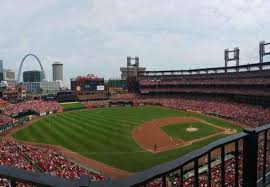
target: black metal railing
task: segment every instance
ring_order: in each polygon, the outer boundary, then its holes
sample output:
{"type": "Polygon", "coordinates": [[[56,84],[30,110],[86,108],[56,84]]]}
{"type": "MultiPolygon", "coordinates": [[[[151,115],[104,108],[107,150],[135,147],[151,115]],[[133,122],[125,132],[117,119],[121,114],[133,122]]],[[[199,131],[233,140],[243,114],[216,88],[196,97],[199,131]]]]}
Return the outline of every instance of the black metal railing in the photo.
{"type": "Polygon", "coordinates": [[[201,148],[187,154],[175,160],[159,165],[138,173],[136,175],[119,180],[113,180],[91,183],[89,178],[84,176],[77,180],[73,181],[52,176],[48,174],[40,174],[11,167],[4,166],[0,166],[0,177],[8,179],[11,186],[17,186],[18,182],[35,186],[54,186],[77,187],[124,187],[129,186],[148,187],[164,187],[168,186],[181,187],[192,186],[196,187],[201,186],[219,186],[223,187],[232,186],[242,186],[246,187],[265,186],[270,183],[270,153],[269,155],[270,147],[270,124],[254,129],[246,129],[242,132],[213,142],[201,148]]]}
{"type": "MultiPolygon", "coordinates": [[[[180,158],[170,162],[149,169],[129,178],[125,179],[119,182],[125,186],[146,186],[150,183],[158,185],[160,179],[160,185],[165,187],[167,176],[178,171],[179,177],[180,182],[178,183],[180,187],[189,185],[192,186],[199,186],[199,183],[205,183],[205,185],[210,186],[214,183],[213,176],[213,160],[218,161],[221,163],[216,166],[220,166],[220,186],[225,186],[226,182],[225,177],[226,172],[225,171],[225,146],[227,145],[234,144],[237,149],[235,156],[237,162],[239,155],[239,141],[243,140],[247,135],[247,134],[243,132],[211,143],[206,146],[202,148],[189,153],[180,158]],[[207,158],[207,162],[204,166],[208,169],[203,173],[199,173],[199,169],[203,167],[203,164],[199,162],[202,158],[207,158]],[[185,179],[184,174],[188,172],[186,171],[193,172],[193,176],[185,179]],[[200,181],[200,174],[205,174],[207,177],[200,181]],[[190,164],[194,166],[193,167],[185,169],[185,166],[189,166],[190,164]],[[218,157],[219,156],[219,160],[213,159],[218,157]]],[[[235,185],[238,186],[238,182],[239,174],[235,172],[235,178],[238,180],[235,180],[235,185]]],[[[236,171],[238,171],[239,166],[238,161],[235,165],[236,171]]]]}

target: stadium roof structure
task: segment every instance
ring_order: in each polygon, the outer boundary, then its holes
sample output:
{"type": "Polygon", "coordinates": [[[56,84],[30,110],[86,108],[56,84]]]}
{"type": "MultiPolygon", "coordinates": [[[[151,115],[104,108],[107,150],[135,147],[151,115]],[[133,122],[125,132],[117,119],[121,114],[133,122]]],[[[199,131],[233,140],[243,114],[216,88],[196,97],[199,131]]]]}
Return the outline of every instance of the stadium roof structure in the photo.
{"type": "Polygon", "coordinates": [[[140,71],[139,74],[141,76],[162,75],[180,75],[199,74],[218,73],[225,73],[238,72],[239,69],[239,72],[250,71],[255,71],[259,70],[270,69],[270,62],[265,62],[263,63],[258,63],[242,65],[237,66],[221,67],[206,68],[202,68],[186,70],[170,70],[152,71],[140,71]]]}

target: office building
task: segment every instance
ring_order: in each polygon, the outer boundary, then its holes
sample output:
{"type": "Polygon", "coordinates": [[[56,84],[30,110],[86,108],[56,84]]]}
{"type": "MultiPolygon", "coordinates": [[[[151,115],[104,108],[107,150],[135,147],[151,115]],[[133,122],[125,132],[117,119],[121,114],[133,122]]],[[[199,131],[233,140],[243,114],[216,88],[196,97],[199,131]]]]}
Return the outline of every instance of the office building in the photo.
{"type": "Polygon", "coordinates": [[[4,74],[3,70],[4,72],[3,64],[3,60],[0,60],[0,82],[4,80],[3,72],[4,74]]]}
{"type": "Polygon", "coordinates": [[[56,62],[52,64],[53,80],[54,81],[63,81],[63,64],[59,62],[56,62]]]}
{"type": "Polygon", "coordinates": [[[23,72],[23,81],[26,82],[40,82],[44,79],[44,75],[43,75],[42,71],[38,71],[34,70],[35,71],[27,71],[23,72]]]}

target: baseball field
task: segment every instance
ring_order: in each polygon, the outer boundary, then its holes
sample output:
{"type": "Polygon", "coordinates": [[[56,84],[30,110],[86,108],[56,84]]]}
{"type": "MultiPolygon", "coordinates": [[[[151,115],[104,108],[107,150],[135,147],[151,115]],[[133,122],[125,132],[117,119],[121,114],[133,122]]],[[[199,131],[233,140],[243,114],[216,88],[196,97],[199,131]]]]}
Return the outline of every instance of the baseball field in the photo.
{"type": "Polygon", "coordinates": [[[242,128],[230,122],[196,113],[187,112],[155,106],[141,106],[139,107],[126,107],[104,108],[89,110],[84,110],[60,113],[50,116],[45,117],[24,128],[14,132],[11,136],[18,140],[46,144],[58,145],[91,159],[104,163],[104,164],[130,172],[137,172],[150,167],[176,158],[190,151],[194,150],[215,140],[237,132],[242,128]]]}

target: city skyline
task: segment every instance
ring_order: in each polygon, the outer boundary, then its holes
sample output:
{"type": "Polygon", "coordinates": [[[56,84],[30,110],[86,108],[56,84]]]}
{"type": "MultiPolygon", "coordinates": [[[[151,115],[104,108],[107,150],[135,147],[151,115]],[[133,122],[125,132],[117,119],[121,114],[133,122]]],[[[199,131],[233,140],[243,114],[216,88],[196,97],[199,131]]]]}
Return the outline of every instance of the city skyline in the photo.
{"type": "MultiPolygon", "coordinates": [[[[248,1],[241,0],[235,1],[206,1],[200,2],[193,0],[183,3],[175,0],[165,1],[157,0],[141,1],[100,0],[86,1],[39,1],[29,0],[22,2],[17,0],[10,2],[1,2],[0,20],[4,23],[0,27],[0,43],[0,57],[4,63],[4,68],[13,70],[17,73],[22,58],[29,53],[34,53],[39,57],[50,80],[52,80],[51,63],[59,61],[65,65],[64,79],[68,80],[77,75],[84,75],[91,73],[101,77],[109,78],[120,77],[120,67],[126,65],[126,56],[139,56],[141,65],[149,70],[176,69],[185,69],[203,67],[224,66],[224,48],[240,47],[240,64],[244,64],[258,62],[258,43],[262,40],[270,40],[268,34],[270,27],[266,18],[270,16],[269,10],[270,2],[260,0],[248,1]]],[[[34,59],[29,58],[25,64],[23,70],[39,69],[34,59]]]]}

